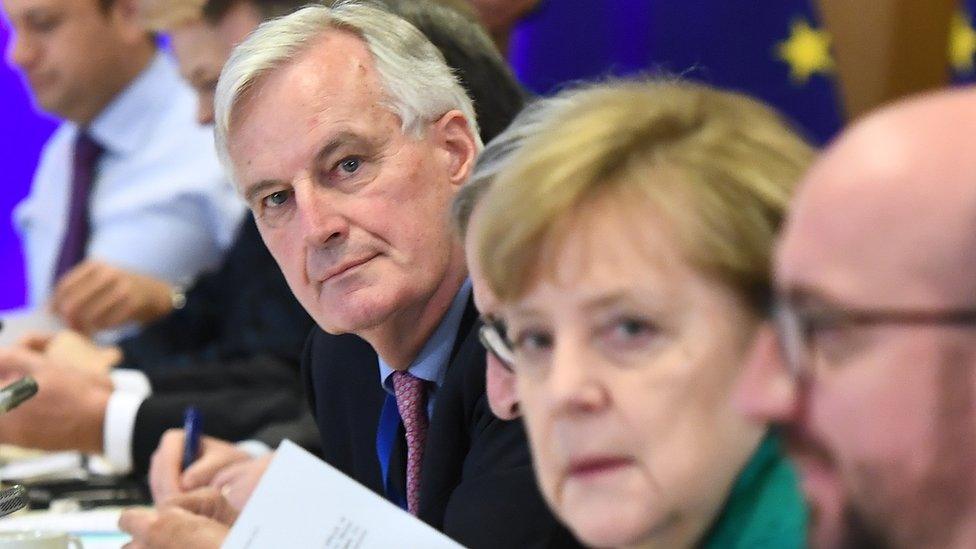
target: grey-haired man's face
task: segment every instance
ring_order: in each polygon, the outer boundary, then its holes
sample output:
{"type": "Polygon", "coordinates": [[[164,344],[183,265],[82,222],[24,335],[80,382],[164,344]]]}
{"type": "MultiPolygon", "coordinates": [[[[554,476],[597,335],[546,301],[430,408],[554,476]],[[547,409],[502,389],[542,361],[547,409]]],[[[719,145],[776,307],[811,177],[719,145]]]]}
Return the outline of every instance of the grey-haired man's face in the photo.
{"type": "Polygon", "coordinates": [[[455,110],[430,125],[422,138],[403,134],[399,120],[386,106],[385,96],[370,54],[361,39],[346,32],[332,32],[287,65],[265,77],[239,107],[228,140],[236,179],[256,218],[263,237],[300,302],[323,329],[335,333],[363,333],[381,325],[403,310],[421,311],[446,280],[463,270],[463,257],[446,213],[454,193],[467,177],[472,159],[461,141],[472,139],[462,118],[455,110]]]}

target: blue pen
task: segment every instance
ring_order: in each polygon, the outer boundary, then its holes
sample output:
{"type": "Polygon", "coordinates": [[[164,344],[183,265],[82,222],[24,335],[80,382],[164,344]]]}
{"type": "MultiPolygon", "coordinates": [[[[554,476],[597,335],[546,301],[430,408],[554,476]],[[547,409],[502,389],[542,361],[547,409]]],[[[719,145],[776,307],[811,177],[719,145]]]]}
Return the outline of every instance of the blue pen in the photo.
{"type": "Polygon", "coordinates": [[[191,406],[186,408],[184,416],[184,428],[185,432],[184,449],[182,464],[182,469],[185,470],[195,461],[198,455],[200,444],[200,438],[202,434],[202,417],[199,411],[196,407],[191,406]]]}

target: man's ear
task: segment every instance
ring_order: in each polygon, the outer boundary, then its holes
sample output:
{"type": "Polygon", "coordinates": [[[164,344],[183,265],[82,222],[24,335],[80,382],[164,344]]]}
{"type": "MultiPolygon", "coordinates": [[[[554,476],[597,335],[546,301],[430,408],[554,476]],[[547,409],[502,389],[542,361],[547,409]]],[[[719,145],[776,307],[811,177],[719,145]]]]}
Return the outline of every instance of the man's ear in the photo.
{"type": "Polygon", "coordinates": [[[150,39],[150,31],[144,24],[142,20],[142,13],[138,5],[138,0],[116,0],[110,9],[107,15],[123,35],[127,42],[134,44],[150,39]]]}
{"type": "Polygon", "coordinates": [[[455,186],[459,186],[466,182],[473,171],[478,152],[476,138],[467,120],[459,110],[451,110],[442,116],[432,127],[437,146],[438,144],[448,156],[450,182],[455,186]]]}

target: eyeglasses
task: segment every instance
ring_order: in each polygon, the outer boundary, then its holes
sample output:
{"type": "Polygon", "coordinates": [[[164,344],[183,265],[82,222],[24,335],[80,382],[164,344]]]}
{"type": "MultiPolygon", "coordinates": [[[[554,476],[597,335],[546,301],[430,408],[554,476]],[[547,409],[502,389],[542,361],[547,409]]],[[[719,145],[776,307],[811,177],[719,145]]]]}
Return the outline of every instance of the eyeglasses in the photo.
{"type": "Polygon", "coordinates": [[[510,343],[507,337],[507,330],[504,324],[501,320],[489,315],[482,315],[481,320],[483,324],[479,329],[479,339],[484,347],[496,357],[505,368],[511,371],[514,363],[514,352],[510,343]]]}
{"type": "Polygon", "coordinates": [[[822,330],[847,329],[862,326],[895,325],[913,325],[972,326],[976,325],[976,309],[920,310],[888,309],[848,309],[842,308],[813,310],[802,310],[785,301],[777,300],[773,306],[772,315],[789,370],[795,378],[811,376],[815,353],[815,335],[822,330]]]}

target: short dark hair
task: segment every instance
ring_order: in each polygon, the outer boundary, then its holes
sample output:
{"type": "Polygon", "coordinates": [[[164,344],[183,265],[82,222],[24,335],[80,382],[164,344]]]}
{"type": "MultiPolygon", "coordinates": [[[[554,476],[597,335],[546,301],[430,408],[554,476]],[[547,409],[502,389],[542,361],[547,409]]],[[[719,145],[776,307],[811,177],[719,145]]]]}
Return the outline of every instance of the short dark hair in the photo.
{"type": "Polygon", "coordinates": [[[202,11],[204,18],[212,24],[219,21],[235,6],[242,3],[250,4],[256,8],[264,20],[286,15],[306,5],[317,3],[312,0],[208,0],[204,5],[202,11]]]}
{"type": "Polygon", "coordinates": [[[390,11],[402,17],[420,30],[441,53],[455,73],[473,101],[482,140],[487,143],[507,127],[524,105],[526,96],[506,62],[485,30],[472,16],[467,16],[446,5],[451,2],[423,0],[384,0],[390,11]]]}

